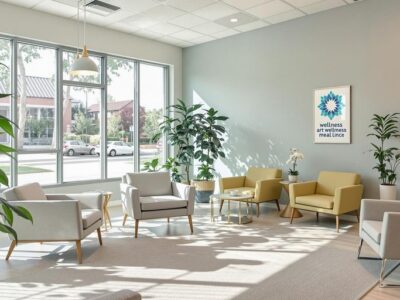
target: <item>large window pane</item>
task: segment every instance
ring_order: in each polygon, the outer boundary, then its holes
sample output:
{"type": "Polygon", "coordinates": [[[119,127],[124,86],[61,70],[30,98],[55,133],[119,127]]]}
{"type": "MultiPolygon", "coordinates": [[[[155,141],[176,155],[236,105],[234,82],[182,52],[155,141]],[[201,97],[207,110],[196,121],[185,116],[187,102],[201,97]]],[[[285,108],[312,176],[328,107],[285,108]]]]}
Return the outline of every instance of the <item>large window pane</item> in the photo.
{"type": "Polygon", "coordinates": [[[151,160],[155,158],[159,158],[161,164],[164,158],[164,147],[162,144],[162,139],[155,141],[151,140],[152,136],[159,130],[159,122],[161,121],[164,114],[165,98],[165,73],[163,67],[140,63],[140,111],[139,122],[140,156],[140,168],[142,169],[144,162],[151,160]]]}
{"type": "Polygon", "coordinates": [[[56,165],[57,158],[55,153],[50,154],[22,154],[18,155],[18,185],[35,182],[39,182],[41,185],[52,184],[57,184],[57,163],[56,165]]]}
{"type": "Polygon", "coordinates": [[[99,84],[101,81],[101,58],[96,56],[90,56],[90,57],[94,62],[97,66],[99,71],[97,75],[93,75],[87,76],[85,75],[73,76],[70,74],[70,70],[73,64],[76,59],[76,52],[72,52],[64,51],[63,54],[63,79],[66,80],[78,81],[79,82],[94,83],[99,84]]]}
{"type": "Polygon", "coordinates": [[[29,150],[48,149],[56,147],[55,130],[55,122],[54,118],[56,107],[55,95],[56,87],[55,77],[56,71],[56,50],[34,45],[20,43],[17,48],[18,76],[18,126],[19,128],[17,137],[18,149],[29,150]]]}
{"type": "Polygon", "coordinates": [[[101,178],[101,172],[100,157],[95,153],[99,151],[100,142],[101,100],[101,92],[99,89],[85,88],[70,86],[64,86],[63,91],[63,144],[64,164],[63,168],[64,172],[64,181],[74,181],[96,179],[101,178]]]}
{"type": "Polygon", "coordinates": [[[108,57],[107,62],[108,83],[107,108],[107,153],[108,171],[107,178],[119,177],[128,172],[133,172],[134,168],[133,155],[134,150],[133,145],[133,131],[134,91],[135,80],[134,75],[134,62],[124,59],[112,57],[108,57]]]}

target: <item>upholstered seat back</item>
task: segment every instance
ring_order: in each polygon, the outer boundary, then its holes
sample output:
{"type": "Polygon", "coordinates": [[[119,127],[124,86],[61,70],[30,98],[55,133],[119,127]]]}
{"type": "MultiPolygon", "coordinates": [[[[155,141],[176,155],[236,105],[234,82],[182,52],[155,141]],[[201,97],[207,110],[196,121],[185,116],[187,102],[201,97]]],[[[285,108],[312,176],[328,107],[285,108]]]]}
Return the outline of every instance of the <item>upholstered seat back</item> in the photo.
{"type": "Polygon", "coordinates": [[[3,192],[4,197],[7,201],[28,200],[47,200],[47,198],[43,190],[39,184],[35,182],[36,183],[31,183],[14,187],[8,189],[3,192]]]}
{"type": "Polygon", "coordinates": [[[280,169],[266,168],[262,168],[250,167],[247,173],[246,174],[245,183],[245,187],[255,187],[257,181],[260,180],[272,179],[277,178],[281,178],[282,176],[282,170],[280,169]]]}
{"type": "Polygon", "coordinates": [[[128,173],[123,177],[126,177],[122,180],[128,184],[137,188],[141,197],[152,196],[168,195],[172,195],[172,188],[170,176],[169,172],[151,172],[147,173],[128,173]]]}
{"type": "Polygon", "coordinates": [[[336,188],[341,187],[360,184],[360,175],[353,173],[341,172],[337,172],[321,171],[317,183],[316,194],[321,194],[325,195],[334,196],[336,188]]]}

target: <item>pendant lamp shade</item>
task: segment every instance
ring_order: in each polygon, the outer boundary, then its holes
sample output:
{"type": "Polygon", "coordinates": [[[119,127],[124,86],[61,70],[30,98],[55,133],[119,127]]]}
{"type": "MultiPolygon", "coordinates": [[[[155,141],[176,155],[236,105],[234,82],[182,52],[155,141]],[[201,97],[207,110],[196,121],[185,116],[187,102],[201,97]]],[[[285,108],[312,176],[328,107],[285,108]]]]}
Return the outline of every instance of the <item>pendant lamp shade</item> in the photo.
{"type": "Polygon", "coordinates": [[[83,75],[97,75],[98,71],[98,68],[91,58],[89,58],[88,53],[86,46],[85,45],[81,56],[78,56],[71,67],[70,72],[70,74],[74,76],[83,75]]]}

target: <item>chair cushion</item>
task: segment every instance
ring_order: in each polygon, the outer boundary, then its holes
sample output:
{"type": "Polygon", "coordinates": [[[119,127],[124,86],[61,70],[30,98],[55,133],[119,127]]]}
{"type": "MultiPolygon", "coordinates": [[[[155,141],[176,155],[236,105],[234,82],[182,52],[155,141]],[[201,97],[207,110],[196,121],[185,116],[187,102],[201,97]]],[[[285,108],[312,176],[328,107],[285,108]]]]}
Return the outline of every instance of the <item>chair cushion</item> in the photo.
{"type": "Polygon", "coordinates": [[[245,187],[255,187],[257,181],[260,180],[272,179],[277,178],[281,178],[282,176],[282,170],[280,169],[266,168],[261,168],[251,167],[246,174],[245,183],[244,182],[245,187]]]}
{"type": "Polygon", "coordinates": [[[312,195],[302,196],[296,197],[296,201],[295,199],[296,204],[311,206],[315,207],[328,209],[332,209],[333,207],[334,202],[333,201],[334,197],[325,195],[318,194],[314,194],[312,195]]]}
{"type": "Polygon", "coordinates": [[[251,187],[240,187],[238,188],[225,189],[224,192],[224,193],[228,194],[232,191],[241,191],[239,192],[245,195],[250,195],[254,196],[255,192],[255,188],[251,187]]]}
{"type": "Polygon", "coordinates": [[[150,211],[159,210],[172,209],[183,208],[187,207],[188,203],[188,201],[175,196],[167,195],[163,195],[165,196],[156,196],[142,197],[140,198],[141,208],[142,211],[150,211]]]}
{"type": "Polygon", "coordinates": [[[47,200],[47,198],[43,190],[39,184],[35,182],[36,183],[32,183],[18,186],[14,188],[14,191],[18,198],[18,200],[47,200]]]}
{"type": "Polygon", "coordinates": [[[145,197],[149,196],[172,195],[172,186],[169,172],[151,172],[147,173],[127,173],[127,184],[136,187],[139,191],[140,196],[145,197]]]}
{"type": "Polygon", "coordinates": [[[83,229],[87,229],[88,228],[102,218],[102,212],[98,209],[82,209],[81,212],[82,217],[83,229]]]}
{"type": "Polygon", "coordinates": [[[370,236],[376,243],[380,244],[381,239],[382,223],[384,223],[380,221],[364,220],[362,224],[362,230],[370,236]]]}
{"type": "Polygon", "coordinates": [[[319,175],[316,192],[317,194],[321,194],[333,196],[335,192],[336,188],[341,187],[360,184],[360,177],[357,173],[338,172],[334,172],[322,171],[319,175]]]}

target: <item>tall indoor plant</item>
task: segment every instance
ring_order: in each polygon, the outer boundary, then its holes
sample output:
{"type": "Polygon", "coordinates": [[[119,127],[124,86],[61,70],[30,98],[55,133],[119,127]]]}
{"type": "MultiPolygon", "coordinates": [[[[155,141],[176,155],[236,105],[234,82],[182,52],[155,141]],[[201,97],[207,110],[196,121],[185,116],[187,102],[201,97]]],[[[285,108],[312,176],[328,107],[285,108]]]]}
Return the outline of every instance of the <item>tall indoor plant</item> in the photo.
{"type": "MultiPolygon", "coordinates": [[[[28,210],[23,207],[19,206],[15,206],[11,204],[6,200],[0,196],[0,202],[1,206],[0,213],[0,232],[11,234],[17,242],[17,235],[16,231],[12,228],[14,217],[14,213],[23,218],[32,221],[32,217],[28,210]]],[[[13,126],[13,122],[4,116],[0,115],[0,134],[4,134],[14,138],[13,126]]],[[[0,154],[4,154],[11,157],[11,153],[16,151],[15,149],[6,145],[0,143],[0,154]]],[[[9,182],[7,174],[0,167],[0,185],[9,186],[9,182]]],[[[0,93],[0,98],[4,98],[11,96],[8,94],[0,93]]],[[[7,68],[5,65],[0,63],[0,66],[7,68]]]]}
{"type": "Polygon", "coordinates": [[[198,122],[200,122],[194,143],[196,148],[194,156],[200,163],[197,176],[191,183],[196,187],[196,202],[209,202],[209,197],[213,192],[215,187],[214,176],[214,161],[220,157],[224,158],[225,156],[222,145],[224,139],[223,137],[226,131],[224,126],[221,125],[221,122],[228,120],[228,117],[219,115],[217,110],[213,108],[204,109],[204,113],[198,122]]]}
{"type": "Polygon", "coordinates": [[[380,189],[380,199],[389,199],[393,200],[396,199],[396,195],[397,189],[396,185],[397,175],[397,169],[400,164],[400,153],[399,148],[395,147],[387,146],[387,142],[394,137],[399,137],[399,130],[398,126],[399,122],[399,113],[393,113],[382,116],[374,114],[369,127],[374,131],[367,136],[374,136],[378,141],[378,143],[371,143],[373,155],[377,162],[373,169],[377,170],[379,174],[379,178],[381,182],[380,189]]]}

